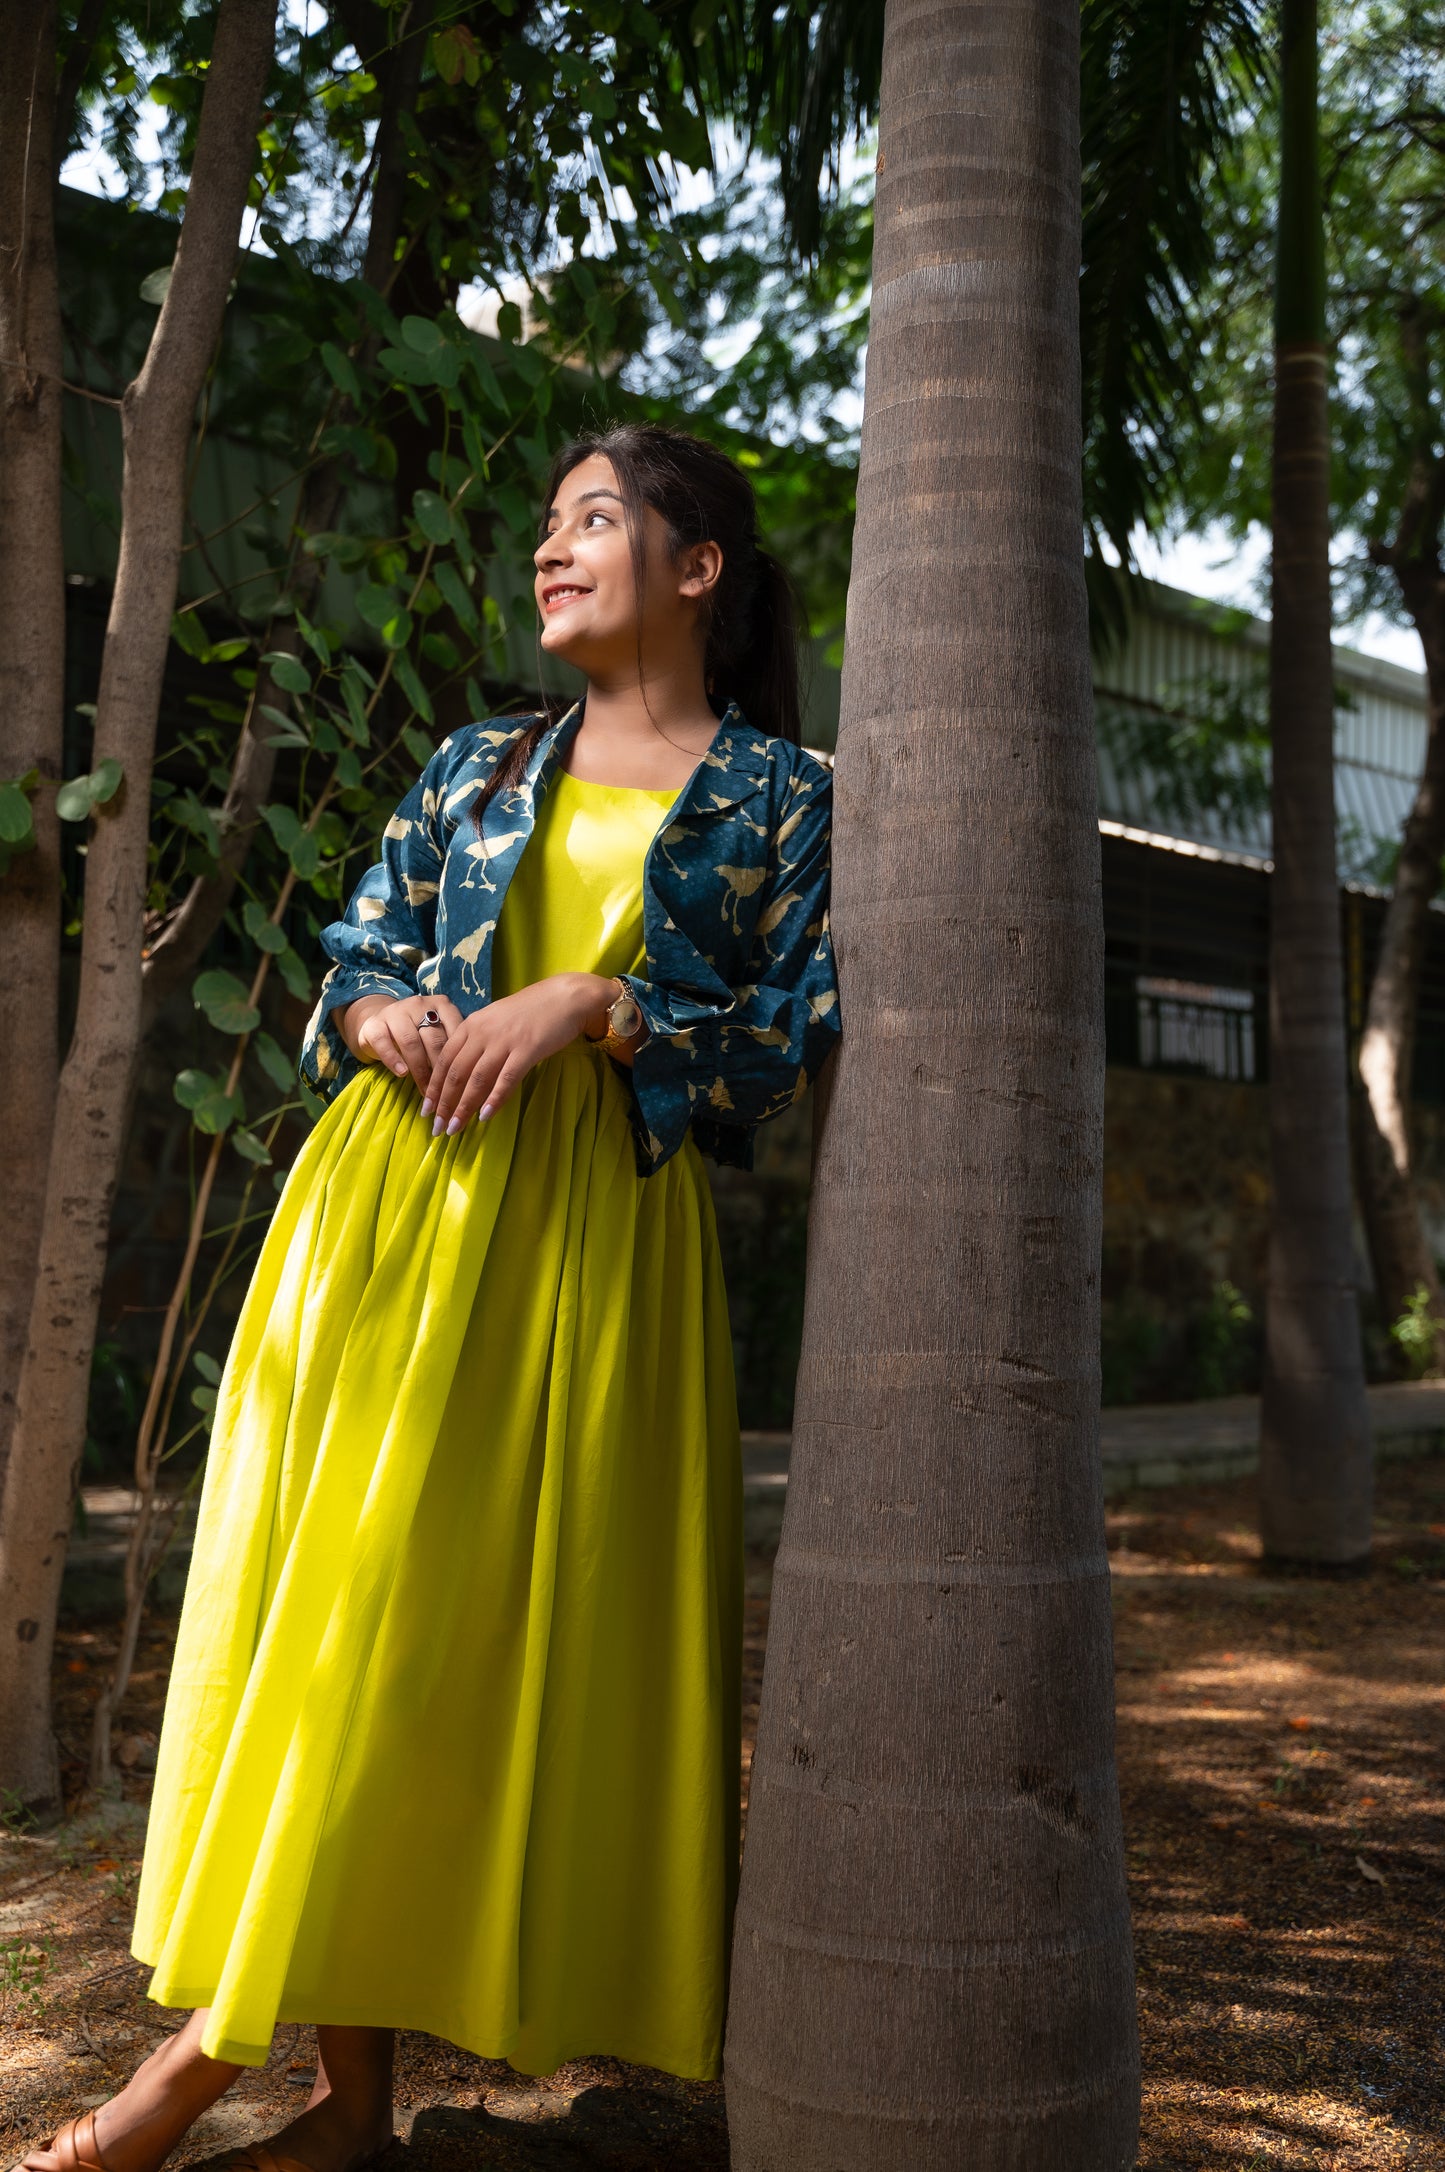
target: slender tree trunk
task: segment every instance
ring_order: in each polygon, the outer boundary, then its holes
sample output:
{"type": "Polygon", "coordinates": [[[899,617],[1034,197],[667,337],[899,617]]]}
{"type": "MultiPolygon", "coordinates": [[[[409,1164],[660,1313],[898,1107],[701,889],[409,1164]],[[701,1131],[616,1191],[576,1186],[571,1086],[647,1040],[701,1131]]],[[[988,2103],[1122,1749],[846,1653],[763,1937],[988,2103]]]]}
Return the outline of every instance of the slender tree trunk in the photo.
{"type": "MultiPolygon", "coordinates": [[[[142,1001],[143,1033],[148,1034],[171,996],[191,977],[227,909],[272,788],[277,751],[266,742],[272,728],[261,714],[264,705],[288,711],[291,696],[263,669],[248,704],[225,799],[216,819],[222,844],[216,873],[198,877],[177,909],[147,947],[142,1001]]],[[[357,42],[382,77],[383,101],[378,121],[370,217],[362,278],[380,294],[390,290],[402,231],[407,170],[406,123],[416,110],[433,0],[413,0],[404,21],[391,26],[379,13],[370,13],[357,42]]],[[[334,529],[348,489],[348,472],[333,459],[312,468],[301,490],[294,527],[301,536],[334,529]]],[[[324,574],[323,560],[302,554],[295,560],[288,592],[293,603],[310,614],[324,574]]],[[[300,656],[303,646],[293,618],[287,616],[268,627],[266,651],[300,656]]]]}
{"type": "Polygon", "coordinates": [[[1270,1109],[1272,1205],[1261,1431],[1261,1534],[1266,1557],[1282,1564],[1337,1570],[1367,1564],[1371,1537],[1372,1443],[1365,1392],[1351,1217],[1346,1035],[1335,831],[1328,401],[1322,204],[1318,152],[1316,0],[1283,0],[1281,174],[1277,249],[1270,680],[1273,854],[1270,953],[1270,1109]]]}
{"type": "Polygon", "coordinates": [[[6,1463],[34,1283],[58,1068],[61,873],[55,793],[61,775],[65,664],[65,595],[61,527],[62,344],[53,213],[52,139],[56,49],[55,0],[0,0],[0,30],[8,60],[0,75],[0,779],[17,779],[38,768],[42,782],[32,801],[37,848],[16,857],[0,882],[9,1004],[5,1060],[0,1066],[0,1137],[26,1148],[6,1156],[6,1243],[0,1250],[0,1475],[6,1463]]]}
{"type": "MultiPolygon", "coordinates": [[[[1407,821],[1369,997],[1358,1065],[1366,1096],[1360,1112],[1359,1186],[1379,1308],[1384,1324],[1393,1323],[1423,1285],[1435,1319],[1442,1317],[1442,1295],[1437,1265],[1423,1227],[1416,1186],[1410,1100],[1420,984],[1430,903],[1439,890],[1445,845],[1445,570],[1440,561],[1439,538],[1445,494],[1445,463],[1434,456],[1435,421],[1428,407],[1419,419],[1421,442],[1393,543],[1372,545],[1371,557],[1392,569],[1424,649],[1428,694],[1428,735],[1422,775],[1407,821]]],[[[1413,311],[1419,337],[1422,381],[1428,386],[1428,343],[1413,311]]],[[[1436,1333],[1436,1362],[1445,1356],[1445,1337],[1436,1333]]]]}
{"type": "Polygon", "coordinates": [[[78,1018],[60,1080],[28,1349],[20,1376],[12,1449],[0,1503],[0,1642],[8,1655],[0,1677],[0,1784],[39,1809],[58,1804],[59,1782],[50,1718],[49,1673],[55,1614],[84,1435],[89,1369],[113,1201],[141,1027],[141,942],[154,737],[177,584],[185,504],[185,471],[196,405],[222,322],[253,165],[261,97],[274,47],[275,0],[221,0],[187,199],[171,282],[140,374],[123,396],[122,537],[102,667],[95,731],[95,758],[119,760],[125,782],[93,823],[87,859],[78,1018]]]}
{"type": "Polygon", "coordinates": [[[889,0],[885,23],[872,320],[836,786],[833,909],[845,1036],[821,1084],[792,1467],[774,1594],[730,1981],[726,2076],[734,2172],[1124,2172],[1135,2163],[1138,2076],[1131,1951],[1114,1762],[1110,1599],[1098,1445],[1103,1039],[1100,880],[1080,511],[1078,13],[1074,0],[982,7],[973,0],[889,0]]]}

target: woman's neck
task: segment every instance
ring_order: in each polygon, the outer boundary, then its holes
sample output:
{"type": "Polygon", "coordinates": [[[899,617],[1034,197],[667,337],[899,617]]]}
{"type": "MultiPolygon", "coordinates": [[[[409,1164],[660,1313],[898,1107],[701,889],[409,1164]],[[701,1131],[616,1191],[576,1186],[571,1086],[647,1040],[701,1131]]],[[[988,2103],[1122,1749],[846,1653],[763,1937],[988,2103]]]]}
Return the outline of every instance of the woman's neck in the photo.
{"type": "Polygon", "coordinates": [[[700,673],[649,676],[642,688],[634,681],[613,686],[589,681],[581,723],[572,738],[562,766],[571,774],[590,782],[662,788],[684,785],[716,734],[719,719],[708,703],[700,673]]]}

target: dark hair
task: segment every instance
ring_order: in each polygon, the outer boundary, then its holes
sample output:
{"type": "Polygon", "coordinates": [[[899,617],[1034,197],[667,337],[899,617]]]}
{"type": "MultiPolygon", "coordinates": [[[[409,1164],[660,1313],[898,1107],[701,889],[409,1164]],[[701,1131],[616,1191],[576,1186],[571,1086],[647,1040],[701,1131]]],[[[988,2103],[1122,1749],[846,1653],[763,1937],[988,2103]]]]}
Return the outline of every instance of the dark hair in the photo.
{"type": "MultiPolygon", "coordinates": [[[[720,449],[683,431],[651,423],[626,423],[572,440],[556,454],[548,476],[538,540],[566,475],[590,456],[602,456],[612,464],[622,498],[639,602],[639,670],[641,666],[641,605],[646,579],[645,509],[650,506],[666,520],[671,554],[703,541],[714,541],[722,552],[722,570],[706,605],[705,689],[717,715],[735,701],[751,725],[798,743],[801,733],[798,642],[805,615],[796,587],[779,561],[760,546],[754,488],[742,468],[720,449]]],[[[539,738],[572,704],[565,698],[543,694],[540,712],[518,735],[473,804],[475,825],[493,793],[519,784],[539,738]]]]}

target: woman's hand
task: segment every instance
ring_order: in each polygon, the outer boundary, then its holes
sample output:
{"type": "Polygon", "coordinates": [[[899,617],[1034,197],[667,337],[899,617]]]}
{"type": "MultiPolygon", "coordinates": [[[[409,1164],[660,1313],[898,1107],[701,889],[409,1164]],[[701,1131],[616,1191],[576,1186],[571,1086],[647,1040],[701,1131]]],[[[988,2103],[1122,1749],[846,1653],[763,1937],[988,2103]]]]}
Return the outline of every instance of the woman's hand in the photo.
{"type": "Polygon", "coordinates": [[[553,975],[490,1003],[459,1022],[435,1056],[423,1112],[435,1107],[434,1132],[458,1130],[474,1113],[492,1113],[535,1064],[578,1038],[585,1025],[595,1023],[614,992],[611,982],[599,975],[581,972],[553,975]]]}
{"type": "Polygon", "coordinates": [[[400,999],[380,994],[356,999],[335,1014],[337,1026],[348,1046],[361,1062],[383,1063],[400,1077],[409,1072],[423,1096],[429,1091],[437,1054],[464,1021],[456,1005],[443,995],[410,996],[400,999]],[[420,1028],[417,1023],[430,1007],[439,1014],[443,1026],[420,1028]]]}

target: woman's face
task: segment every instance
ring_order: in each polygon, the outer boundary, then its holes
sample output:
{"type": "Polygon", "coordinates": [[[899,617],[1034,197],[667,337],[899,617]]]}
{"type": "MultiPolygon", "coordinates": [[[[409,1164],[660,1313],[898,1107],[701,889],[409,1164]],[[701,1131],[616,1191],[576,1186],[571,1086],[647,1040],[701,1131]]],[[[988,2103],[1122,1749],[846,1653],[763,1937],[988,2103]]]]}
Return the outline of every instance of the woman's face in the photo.
{"type": "MultiPolygon", "coordinates": [[[[544,536],[534,555],[536,601],[541,620],[541,646],[595,678],[636,671],[639,630],[635,578],[622,501],[611,462],[591,454],[565,476],[546,518],[544,536]]],[[[667,525],[655,508],[643,509],[647,572],[642,632],[644,655],[697,641],[698,604],[721,570],[721,554],[714,543],[695,545],[674,560],[669,551],[667,525]]]]}

